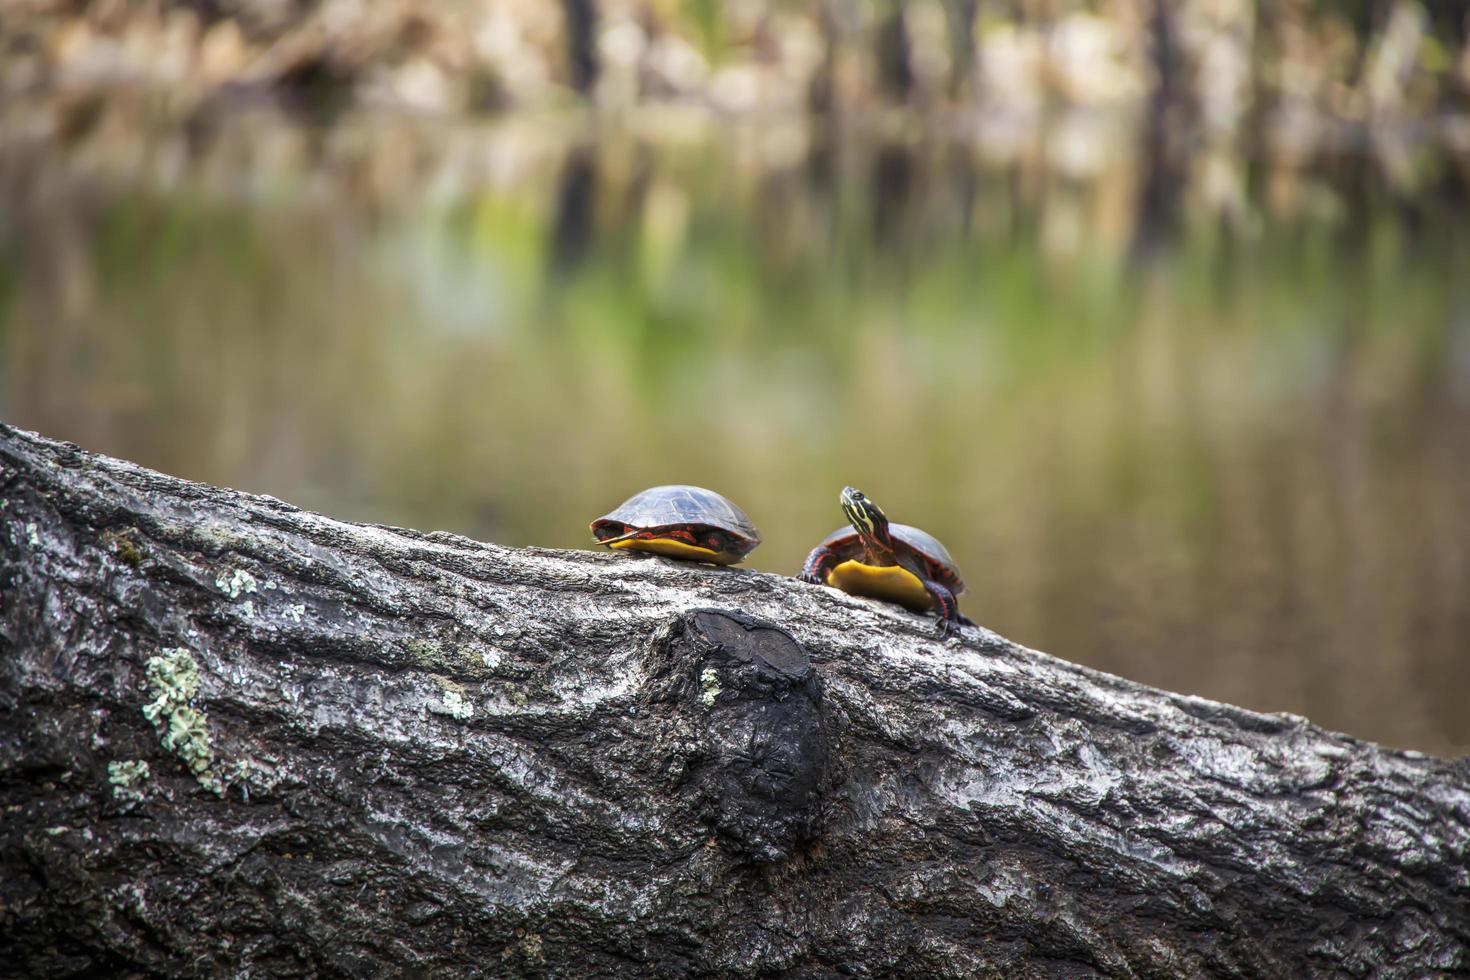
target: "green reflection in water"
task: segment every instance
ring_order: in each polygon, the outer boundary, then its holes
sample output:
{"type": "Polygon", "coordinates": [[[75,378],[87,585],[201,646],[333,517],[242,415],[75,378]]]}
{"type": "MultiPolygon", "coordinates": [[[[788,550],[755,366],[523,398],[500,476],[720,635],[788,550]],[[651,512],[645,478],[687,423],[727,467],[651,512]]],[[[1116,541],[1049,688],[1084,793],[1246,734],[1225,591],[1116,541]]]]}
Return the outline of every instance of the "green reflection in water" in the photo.
{"type": "Polygon", "coordinates": [[[809,547],[840,522],[835,496],[844,482],[864,486],[899,520],[923,526],[947,542],[971,585],[962,607],[979,621],[1025,643],[1154,684],[1270,710],[1292,710],[1361,736],[1447,753],[1470,749],[1470,517],[1470,288],[1462,190],[1399,194],[1375,182],[1364,160],[1297,172],[1226,159],[1197,161],[1176,181],[1127,151],[1070,178],[1024,157],[994,164],[950,145],[820,144],[780,165],[752,166],[720,139],[666,147],[617,139],[555,154],[500,181],[446,181],[447,190],[395,204],[287,179],[257,199],[70,175],[37,181],[2,221],[0,406],[6,419],[181,475],[276,495],[341,517],[453,530],[510,545],[589,547],[586,522],[645,485],[686,481],[721,489],[753,515],[767,540],[750,565],[791,574],[809,547]]]}

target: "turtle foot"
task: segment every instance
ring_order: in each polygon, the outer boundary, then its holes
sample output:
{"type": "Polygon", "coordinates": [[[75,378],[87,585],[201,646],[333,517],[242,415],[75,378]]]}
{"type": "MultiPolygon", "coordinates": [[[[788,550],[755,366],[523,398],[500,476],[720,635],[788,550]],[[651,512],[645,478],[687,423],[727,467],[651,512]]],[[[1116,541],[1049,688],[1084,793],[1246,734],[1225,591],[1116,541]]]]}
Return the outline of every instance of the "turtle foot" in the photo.
{"type": "Polygon", "coordinates": [[[974,625],[974,623],[966,623],[964,616],[955,618],[940,618],[937,624],[936,635],[939,640],[947,640],[953,638],[959,638],[961,624],[974,625]]]}

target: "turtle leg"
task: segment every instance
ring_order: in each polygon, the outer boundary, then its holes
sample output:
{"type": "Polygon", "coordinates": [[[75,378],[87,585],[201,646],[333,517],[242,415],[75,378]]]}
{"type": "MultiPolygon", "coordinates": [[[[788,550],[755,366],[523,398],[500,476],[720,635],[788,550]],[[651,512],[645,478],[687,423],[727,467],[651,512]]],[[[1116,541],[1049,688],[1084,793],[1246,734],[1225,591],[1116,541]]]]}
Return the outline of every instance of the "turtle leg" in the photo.
{"type": "Polygon", "coordinates": [[[819,545],[810,552],[798,577],[801,581],[822,585],[826,584],[826,576],[837,563],[837,556],[831,549],[819,545]]]}
{"type": "Polygon", "coordinates": [[[939,615],[938,633],[941,638],[946,638],[961,625],[975,625],[959,613],[956,598],[948,588],[933,581],[925,579],[922,583],[925,589],[932,597],[934,608],[939,615]]]}

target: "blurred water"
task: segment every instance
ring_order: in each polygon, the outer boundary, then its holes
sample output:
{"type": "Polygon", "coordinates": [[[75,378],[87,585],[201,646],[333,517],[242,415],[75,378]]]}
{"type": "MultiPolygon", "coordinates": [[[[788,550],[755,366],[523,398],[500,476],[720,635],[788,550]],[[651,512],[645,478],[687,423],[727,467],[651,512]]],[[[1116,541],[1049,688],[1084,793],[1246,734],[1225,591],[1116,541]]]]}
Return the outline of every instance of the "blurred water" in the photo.
{"type": "Polygon", "coordinates": [[[1025,644],[1152,684],[1268,710],[1287,710],[1366,738],[1450,755],[1470,750],[1470,236],[1466,163],[1411,143],[1286,157],[1216,148],[1179,152],[1104,119],[973,142],[884,127],[825,133],[773,122],[692,127],[672,117],[651,133],[572,120],[480,130],[395,123],[283,134],[245,119],[227,132],[127,138],[103,153],[0,158],[0,418],[179,475],[265,493],[344,518],[452,530],[510,545],[589,547],[586,522],[645,485],[685,481],[721,489],[750,513],[767,539],[748,564],[787,574],[840,519],[836,492],[848,482],[947,543],[970,584],[961,607],[979,621],[1025,644]]]}

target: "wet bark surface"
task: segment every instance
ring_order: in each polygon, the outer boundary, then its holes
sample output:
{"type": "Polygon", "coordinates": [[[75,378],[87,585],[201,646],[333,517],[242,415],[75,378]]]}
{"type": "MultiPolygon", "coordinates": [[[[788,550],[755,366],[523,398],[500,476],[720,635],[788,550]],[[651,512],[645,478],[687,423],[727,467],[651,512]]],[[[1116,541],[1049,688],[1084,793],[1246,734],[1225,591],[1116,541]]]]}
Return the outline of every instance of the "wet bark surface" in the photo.
{"type": "Polygon", "coordinates": [[[181,481],[12,429],[0,428],[0,961],[23,974],[672,976],[685,974],[1113,976],[1420,975],[1470,970],[1470,775],[1462,764],[1382,749],[1308,724],[1146,688],[1020,647],[979,628],[939,642],[931,619],[768,574],[601,553],[502,548],[449,535],[342,523],[273,500],[181,481]]]}

